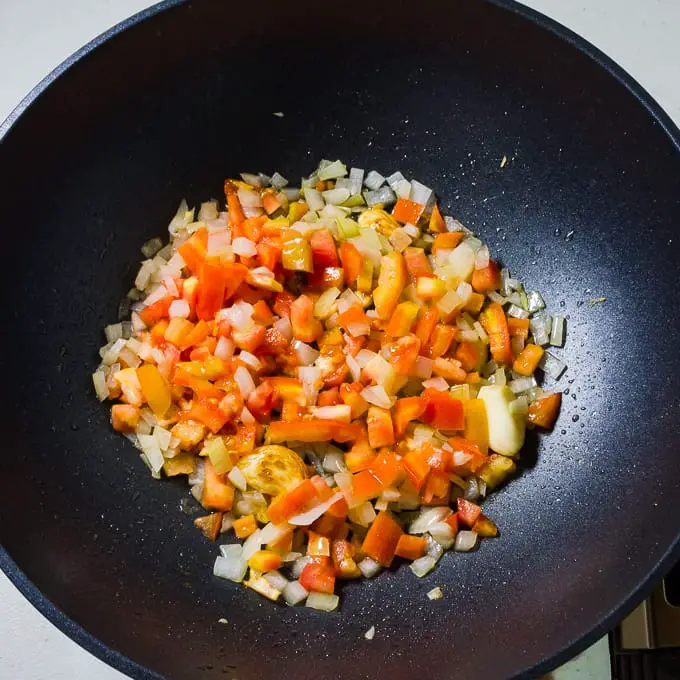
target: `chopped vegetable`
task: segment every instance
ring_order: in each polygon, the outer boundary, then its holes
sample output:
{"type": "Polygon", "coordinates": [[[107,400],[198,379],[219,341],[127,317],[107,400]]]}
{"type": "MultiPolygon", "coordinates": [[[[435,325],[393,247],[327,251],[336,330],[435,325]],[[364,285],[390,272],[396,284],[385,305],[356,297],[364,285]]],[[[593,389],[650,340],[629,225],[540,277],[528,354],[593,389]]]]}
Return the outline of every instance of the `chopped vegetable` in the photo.
{"type": "MultiPolygon", "coordinates": [[[[108,325],[92,382],[99,401],[111,400],[111,426],[135,442],[154,477],[187,475],[192,494],[208,512],[194,521],[209,541],[230,532],[244,544],[222,545],[212,573],[241,584],[269,599],[331,612],[338,607],[337,580],[372,577],[404,559],[418,578],[430,573],[446,549],[463,553],[500,534],[496,522],[483,514],[483,498],[515,474],[527,425],[551,430],[559,412],[561,393],[541,390],[541,377],[558,380],[567,366],[545,347],[564,344],[565,317],[550,315],[539,291],[528,291],[492,258],[487,246],[453,217],[443,215],[430,187],[396,172],[388,177],[325,159],[297,190],[280,174],[246,174],[224,181],[224,201],[202,203],[197,218],[184,201],[169,226],[170,244],[155,238],[143,245],[143,260],[125,305],[131,320],[108,325]]],[[[440,587],[428,591],[430,600],[443,597],[440,587]]],[[[373,639],[374,626],[364,636],[373,639]]]]}

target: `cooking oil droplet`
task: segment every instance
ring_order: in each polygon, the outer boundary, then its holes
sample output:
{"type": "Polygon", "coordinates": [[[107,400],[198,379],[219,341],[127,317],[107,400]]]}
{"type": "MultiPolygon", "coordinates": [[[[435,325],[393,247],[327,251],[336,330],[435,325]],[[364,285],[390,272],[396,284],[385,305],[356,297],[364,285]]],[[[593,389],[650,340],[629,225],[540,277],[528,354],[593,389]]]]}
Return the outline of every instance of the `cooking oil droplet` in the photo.
{"type": "Polygon", "coordinates": [[[579,416],[577,415],[573,415],[572,418],[572,422],[578,422],[579,418],[579,416]]]}

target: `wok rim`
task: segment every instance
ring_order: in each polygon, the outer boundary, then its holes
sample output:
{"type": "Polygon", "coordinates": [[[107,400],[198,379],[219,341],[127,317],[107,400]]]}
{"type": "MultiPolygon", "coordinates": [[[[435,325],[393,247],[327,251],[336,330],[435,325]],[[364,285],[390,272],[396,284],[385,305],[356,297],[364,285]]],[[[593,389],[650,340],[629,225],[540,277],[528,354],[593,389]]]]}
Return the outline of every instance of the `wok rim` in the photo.
{"type": "MultiPolygon", "coordinates": [[[[0,544],[0,568],[19,591],[43,616],[82,648],[113,668],[137,680],[163,680],[163,676],[140,664],[105,644],[73,620],[54,604],[22,571],[4,547],[0,544]]],[[[517,14],[569,44],[595,62],[628,90],[660,126],[677,151],[680,151],[680,129],[656,100],[624,69],[591,43],[568,28],[538,11],[512,0],[483,0],[489,4],[517,14]]],[[[625,615],[651,594],[659,579],[667,573],[680,558],[680,530],[669,548],[648,573],[645,579],[623,597],[619,604],[595,622],[579,637],[573,640],[557,654],[544,658],[515,676],[510,680],[528,680],[548,673],[585,650],[610,631],[625,615]]],[[[118,34],[168,9],[192,1],[188,0],[164,0],[127,18],[96,37],[68,57],[33,87],[0,125],[0,143],[27,109],[72,66],[118,34]]]]}

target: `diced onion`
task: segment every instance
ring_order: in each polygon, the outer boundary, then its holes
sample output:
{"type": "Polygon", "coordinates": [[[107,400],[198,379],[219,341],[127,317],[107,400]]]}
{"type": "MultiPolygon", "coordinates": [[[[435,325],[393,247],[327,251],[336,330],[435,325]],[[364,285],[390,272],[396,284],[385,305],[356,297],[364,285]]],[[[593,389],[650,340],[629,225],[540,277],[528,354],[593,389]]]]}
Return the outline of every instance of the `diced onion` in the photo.
{"type": "Polygon", "coordinates": [[[526,415],[528,412],[528,408],[529,404],[528,399],[525,395],[520,396],[509,404],[509,411],[514,415],[526,415]]]}
{"type": "Polygon", "coordinates": [[[314,408],[312,413],[316,418],[332,420],[349,423],[351,419],[351,408],[349,405],[341,404],[335,404],[337,405],[332,405],[314,408]]]}
{"type": "Polygon", "coordinates": [[[443,547],[433,538],[428,534],[424,534],[427,544],[426,550],[426,554],[438,561],[444,553],[443,547]]]}
{"type": "Polygon", "coordinates": [[[109,390],[106,383],[106,374],[102,371],[96,371],[92,376],[94,386],[97,397],[101,402],[105,401],[109,396],[109,390]]]}
{"type": "Polygon", "coordinates": [[[190,314],[190,306],[187,301],[182,299],[178,299],[173,301],[170,305],[169,310],[169,314],[170,318],[188,318],[190,314]]]}
{"type": "Polygon", "coordinates": [[[347,175],[347,169],[344,163],[339,160],[330,163],[319,169],[317,174],[320,180],[325,181],[330,179],[334,179],[339,177],[343,177],[347,175]]]}
{"type": "Polygon", "coordinates": [[[243,559],[247,560],[259,550],[263,544],[261,537],[261,531],[257,530],[247,538],[243,544],[243,550],[242,555],[243,559]]]}
{"type": "Polygon", "coordinates": [[[355,358],[348,354],[346,357],[346,362],[351,373],[354,381],[359,381],[361,373],[361,368],[355,358]]]}
{"type": "Polygon", "coordinates": [[[218,358],[225,360],[229,359],[233,354],[235,349],[234,344],[232,340],[223,336],[221,336],[218,341],[215,348],[214,355],[218,358]]]}
{"type": "Polygon", "coordinates": [[[446,316],[450,315],[454,310],[462,308],[465,304],[456,291],[450,291],[437,301],[436,306],[439,311],[446,316]]]}
{"type": "Polygon", "coordinates": [[[511,381],[507,384],[515,394],[519,394],[533,388],[537,386],[536,380],[532,377],[521,377],[511,381]]]}
{"type": "Polygon", "coordinates": [[[276,525],[270,522],[260,530],[260,539],[263,544],[268,544],[276,542],[287,535],[291,529],[290,525],[287,523],[276,525]]]}
{"type": "Polygon", "coordinates": [[[428,590],[427,597],[431,600],[438,600],[443,598],[443,593],[440,587],[436,587],[429,591],[428,590]]]}
{"type": "Polygon", "coordinates": [[[394,399],[388,395],[383,387],[379,385],[365,387],[360,393],[363,398],[369,403],[382,408],[389,409],[393,406],[394,399]]]}
{"type": "Polygon", "coordinates": [[[390,204],[395,202],[396,197],[392,189],[387,186],[384,186],[376,191],[369,191],[364,193],[364,197],[366,204],[370,207],[380,204],[390,204]]]}
{"type": "Polygon", "coordinates": [[[385,178],[381,174],[374,170],[371,170],[367,175],[364,180],[364,185],[369,189],[374,191],[380,188],[385,182],[385,178]]]}
{"type": "Polygon", "coordinates": [[[283,317],[274,322],[273,327],[284,336],[287,340],[291,340],[293,336],[292,326],[288,317],[283,317]]]}
{"type": "Polygon", "coordinates": [[[545,308],[545,303],[539,291],[529,291],[526,295],[527,299],[527,303],[528,311],[532,313],[537,312],[545,308]]]}
{"type": "Polygon", "coordinates": [[[440,391],[447,391],[449,388],[449,384],[444,378],[440,377],[426,379],[422,384],[424,388],[433,388],[440,391]]]}
{"type": "Polygon", "coordinates": [[[309,593],[299,582],[295,580],[287,583],[282,592],[283,597],[287,604],[294,606],[300,603],[308,597],[309,593]]]}
{"type": "Polygon", "coordinates": [[[245,577],[248,567],[247,561],[241,557],[227,557],[217,556],[213,570],[214,576],[238,583],[242,582],[245,577]]]}
{"type": "Polygon", "coordinates": [[[238,354],[238,359],[254,370],[259,371],[262,367],[260,360],[254,355],[249,352],[243,350],[238,354]]]}
{"type": "Polygon", "coordinates": [[[293,348],[302,366],[310,366],[316,361],[320,354],[319,351],[299,340],[295,340],[293,343],[293,348]]]}
{"type": "Polygon", "coordinates": [[[475,270],[485,269],[489,264],[489,250],[487,246],[483,245],[477,252],[475,260],[475,270]]]}
{"type": "Polygon", "coordinates": [[[413,561],[410,566],[411,571],[418,577],[421,578],[428,574],[436,565],[436,561],[433,557],[426,555],[413,561]]]}
{"type": "Polygon", "coordinates": [[[139,434],[137,437],[141,448],[144,453],[153,472],[158,473],[162,468],[165,461],[156,438],[152,435],[139,434]]]}
{"type": "Polygon", "coordinates": [[[232,243],[232,249],[235,254],[246,257],[253,257],[258,253],[255,244],[251,240],[244,237],[236,237],[232,243]]]}
{"type": "Polygon", "coordinates": [[[262,206],[262,200],[259,192],[249,189],[243,188],[242,186],[237,189],[239,202],[243,208],[256,208],[262,206]]]}
{"type": "Polygon", "coordinates": [[[321,193],[325,202],[334,205],[339,205],[343,203],[349,199],[350,195],[349,189],[343,188],[334,188],[336,189],[328,190],[321,193]]]}
{"type": "Polygon", "coordinates": [[[451,509],[447,507],[435,506],[437,507],[423,508],[417,518],[409,525],[408,534],[423,534],[427,532],[430,527],[443,521],[452,514],[451,509]]]}
{"type": "Polygon", "coordinates": [[[290,568],[290,572],[293,579],[298,579],[302,571],[306,565],[310,562],[311,558],[305,555],[299,557],[295,560],[290,568]]]}
{"type": "Polygon", "coordinates": [[[372,504],[368,501],[366,501],[353,508],[350,508],[348,516],[351,522],[367,527],[375,520],[376,514],[372,504]]]}
{"type": "Polygon", "coordinates": [[[550,337],[550,345],[560,347],[564,345],[565,325],[565,317],[560,315],[553,317],[552,327],[550,337]]]}
{"type": "Polygon", "coordinates": [[[364,349],[361,349],[357,354],[355,358],[356,362],[362,369],[371,361],[380,355],[378,355],[372,351],[364,349]]]}
{"type": "Polygon", "coordinates": [[[307,203],[311,211],[319,211],[324,207],[325,203],[320,192],[312,188],[305,188],[304,193],[305,200],[307,203]]]}
{"type": "Polygon", "coordinates": [[[339,598],[337,595],[311,591],[308,596],[305,605],[307,607],[328,612],[335,610],[339,604],[339,598]]]}
{"type": "Polygon", "coordinates": [[[432,375],[433,365],[433,360],[422,356],[418,356],[415,363],[414,373],[415,377],[424,379],[428,379],[432,375]]]}
{"type": "Polygon", "coordinates": [[[250,394],[255,390],[255,383],[249,371],[244,366],[238,366],[234,373],[234,378],[238,385],[244,399],[247,399],[250,394]]]}
{"type": "Polygon", "coordinates": [[[336,300],[340,295],[341,291],[335,287],[331,287],[322,293],[314,304],[314,315],[317,319],[324,320],[328,318],[333,312],[336,300]]]}
{"type": "Polygon", "coordinates": [[[485,344],[489,344],[489,338],[483,327],[479,321],[474,321],[473,327],[477,334],[480,340],[485,344]]]}
{"type": "Polygon", "coordinates": [[[427,206],[433,195],[433,190],[414,179],[411,182],[411,188],[409,198],[409,200],[424,206],[427,206]]]}
{"type": "Polygon", "coordinates": [[[364,634],[364,638],[369,641],[374,639],[376,630],[375,631],[375,626],[371,626],[364,634]]]}
{"type": "Polygon", "coordinates": [[[550,352],[546,351],[539,362],[539,367],[541,367],[546,374],[555,380],[558,380],[567,368],[567,365],[550,352]]]}
{"type": "Polygon", "coordinates": [[[254,324],[252,318],[254,311],[252,305],[243,301],[237,302],[224,312],[225,315],[231,326],[237,330],[243,332],[249,330],[254,324]]]}
{"type": "Polygon", "coordinates": [[[346,472],[347,468],[345,463],[344,454],[342,451],[333,451],[327,451],[323,459],[323,469],[327,472],[333,473],[342,472],[346,472]]]}
{"type": "Polygon", "coordinates": [[[478,534],[473,531],[461,530],[456,536],[454,550],[461,552],[467,552],[472,550],[476,546],[478,534]]]}
{"type": "Polygon", "coordinates": [[[375,560],[369,557],[367,557],[357,563],[357,565],[362,574],[363,578],[371,578],[377,575],[382,570],[382,566],[375,560]]]}
{"type": "Polygon", "coordinates": [[[238,467],[234,466],[229,472],[227,476],[233,485],[238,489],[242,491],[245,491],[247,487],[247,481],[242,471],[238,467]]]}
{"type": "Polygon", "coordinates": [[[525,319],[529,318],[529,312],[514,304],[511,304],[508,308],[507,315],[511,317],[521,319],[525,319]]]}

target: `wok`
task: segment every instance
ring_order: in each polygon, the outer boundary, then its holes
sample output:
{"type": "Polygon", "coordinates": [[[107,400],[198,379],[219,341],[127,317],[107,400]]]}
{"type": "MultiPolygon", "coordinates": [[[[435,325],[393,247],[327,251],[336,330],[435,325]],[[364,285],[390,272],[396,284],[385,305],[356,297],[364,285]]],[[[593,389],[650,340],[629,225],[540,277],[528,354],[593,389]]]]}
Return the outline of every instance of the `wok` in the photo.
{"type": "Polygon", "coordinates": [[[668,118],[636,83],[588,44],[543,17],[509,2],[433,0],[402,8],[391,2],[347,0],[323,10],[318,3],[230,3],[200,0],[160,4],[117,27],[78,53],[33,91],[2,127],[0,203],[6,207],[2,278],[7,303],[1,345],[3,455],[0,503],[0,566],[45,615],[87,649],[134,678],[448,678],[485,679],[535,677],[564,661],[610,629],[679,557],[680,439],[678,241],[680,218],[680,135],[668,118]],[[529,441],[521,475],[488,500],[487,511],[501,525],[502,537],[467,555],[447,554],[430,577],[419,581],[403,566],[376,579],[344,586],[341,612],[329,615],[274,605],[210,574],[215,552],[178,508],[187,491],[181,483],[152,481],[129,442],[110,431],[107,409],[95,400],[90,382],[104,325],[115,320],[118,302],[132,283],[142,241],[162,233],[178,202],[220,197],[223,178],[242,171],[279,171],[292,178],[306,172],[323,157],[390,172],[398,169],[436,188],[445,208],[478,232],[511,270],[568,317],[567,372],[558,385],[569,389],[555,433],[529,441]],[[425,593],[441,585],[445,598],[431,603],[425,593]],[[369,644],[362,634],[374,624],[377,636],[369,644]]]}

